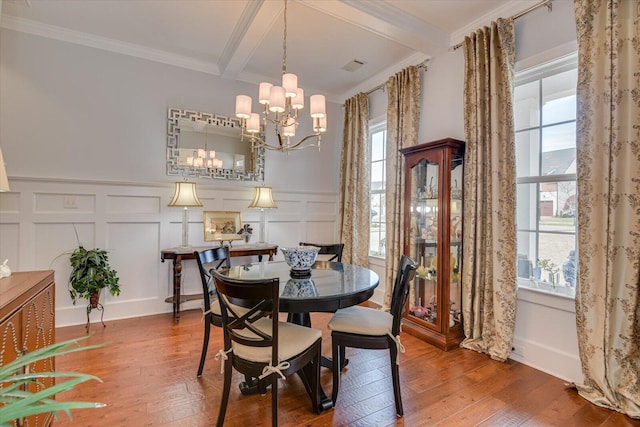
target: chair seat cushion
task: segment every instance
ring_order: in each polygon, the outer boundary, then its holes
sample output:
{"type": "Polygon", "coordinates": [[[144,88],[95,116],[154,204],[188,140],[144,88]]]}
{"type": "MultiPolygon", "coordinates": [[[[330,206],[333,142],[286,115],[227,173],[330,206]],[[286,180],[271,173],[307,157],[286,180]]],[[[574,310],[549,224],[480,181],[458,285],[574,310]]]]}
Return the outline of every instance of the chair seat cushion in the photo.
{"type": "MultiPolygon", "coordinates": [[[[279,322],[278,332],[279,342],[278,348],[279,352],[279,361],[285,361],[301,353],[310,347],[322,334],[320,330],[315,329],[286,322],[279,322]]],[[[271,347],[255,347],[247,346],[233,342],[232,345],[234,354],[240,358],[254,362],[260,362],[269,363],[271,360],[271,347]]],[[[272,328],[272,320],[267,318],[263,318],[253,323],[256,327],[267,334],[271,334],[272,328]]],[[[247,337],[257,337],[254,333],[246,329],[238,332],[247,337]]]]}
{"type": "Polygon", "coordinates": [[[372,336],[381,336],[391,332],[393,321],[393,316],[389,313],[381,310],[359,306],[354,306],[337,310],[328,324],[328,328],[333,331],[363,335],[372,336]]]}

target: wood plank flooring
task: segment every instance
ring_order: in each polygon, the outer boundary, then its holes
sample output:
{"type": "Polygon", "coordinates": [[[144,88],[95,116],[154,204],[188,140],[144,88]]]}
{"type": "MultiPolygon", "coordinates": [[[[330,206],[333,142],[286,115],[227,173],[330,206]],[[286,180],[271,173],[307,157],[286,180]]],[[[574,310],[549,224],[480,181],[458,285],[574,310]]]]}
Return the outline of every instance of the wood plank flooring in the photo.
{"type": "MultiPolygon", "coordinates": [[[[565,386],[561,380],[516,362],[499,363],[477,352],[461,349],[444,352],[404,333],[401,338],[407,352],[399,356],[405,417],[397,418],[395,414],[388,351],[347,349],[350,365],[342,374],[339,398],[336,407],[318,415],[313,413],[303,386],[295,375],[279,385],[279,420],[281,426],[522,426],[639,426],[640,422],[615,412],[592,405],[565,386]]],[[[95,343],[109,342],[106,347],[63,356],[57,359],[57,371],[71,370],[91,373],[101,378],[104,383],[89,382],[58,396],[59,400],[82,400],[108,403],[107,408],[74,410],[72,422],[63,413],[53,426],[167,426],[194,427],[215,425],[223,382],[219,362],[213,358],[222,345],[221,330],[214,327],[202,379],[196,377],[202,343],[203,329],[200,310],[183,312],[179,324],[174,323],[170,314],[108,322],[105,329],[99,323],[91,325],[92,336],[84,342],[95,343]]],[[[225,426],[270,426],[271,395],[242,396],[237,385],[243,378],[235,372],[225,426]]],[[[330,314],[312,314],[312,325],[323,331],[323,354],[330,355],[330,335],[326,327],[330,314]]],[[[86,335],[84,325],[56,329],[58,341],[86,335]]],[[[331,372],[323,367],[321,380],[325,392],[331,393],[331,372]]]]}

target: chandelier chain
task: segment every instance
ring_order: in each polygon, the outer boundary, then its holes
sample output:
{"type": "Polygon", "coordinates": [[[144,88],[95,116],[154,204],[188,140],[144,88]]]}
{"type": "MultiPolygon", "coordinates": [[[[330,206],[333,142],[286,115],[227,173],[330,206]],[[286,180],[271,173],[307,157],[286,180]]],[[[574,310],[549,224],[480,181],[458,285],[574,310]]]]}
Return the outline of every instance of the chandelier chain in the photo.
{"type": "Polygon", "coordinates": [[[282,75],[286,74],[286,57],[287,49],[286,45],[287,37],[287,0],[285,0],[284,3],[284,19],[283,40],[283,49],[282,70],[282,75]]]}

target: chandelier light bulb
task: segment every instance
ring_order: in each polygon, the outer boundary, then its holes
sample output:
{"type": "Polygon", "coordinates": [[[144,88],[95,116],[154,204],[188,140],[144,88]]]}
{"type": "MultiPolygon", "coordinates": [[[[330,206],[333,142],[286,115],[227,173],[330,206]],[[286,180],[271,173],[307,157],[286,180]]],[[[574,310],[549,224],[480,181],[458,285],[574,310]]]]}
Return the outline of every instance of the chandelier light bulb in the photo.
{"type": "Polygon", "coordinates": [[[246,128],[247,132],[252,133],[259,133],[260,129],[260,115],[257,113],[252,113],[248,120],[246,124],[246,128]]]}
{"type": "Polygon", "coordinates": [[[245,95],[236,95],[236,117],[243,119],[249,119],[251,112],[251,105],[252,101],[250,96],[245,95]]]}
{"type": "Polygon", "coordinates": [[[273,85],[270,83],[266,82],[262,82],[259,86],[259,103],[265,105],[269,105],[270,91],[273,85]]]}
{"type": "Polygon", "coordinates": [[[286,98],[292,98],[296,97],[297,93],[297,76],[291,73],[287,73],[282,75],[282,85],[285,91],[286,98]]]}
{"type": "Polygon", "coordinates": [[[296,125],[295,121],[291,124],[283,127],[283,135],[289,137],[295,136],[296,125]]]}
{"type": "Polygon", "coordinates": [[[298,87],[296,92],[296,96],[292,99],[292,108],[297,110],[305,108],[304,107],[304,91],[303,89],[298,87]]]}
{"type": "Polygon", "coordinates": [[[285,111],[286,100],[285,95],[285,89],[280,86],[272,86],[270,92],[269,107],[269,111],[277,113],[281,113],[285,111]]]}
{"type": "Polygon", "coordinates": [[[325,97],[324,95],[317,94],[310,97],[310,114],[312,118],[322,118],[326,114],[326,110],[325,97]]]}

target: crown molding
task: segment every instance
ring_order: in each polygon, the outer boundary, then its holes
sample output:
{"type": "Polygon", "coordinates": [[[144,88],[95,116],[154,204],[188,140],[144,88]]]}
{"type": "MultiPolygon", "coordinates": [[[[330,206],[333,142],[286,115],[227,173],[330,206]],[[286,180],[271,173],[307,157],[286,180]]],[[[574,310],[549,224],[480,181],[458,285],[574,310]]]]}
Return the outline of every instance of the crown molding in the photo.
{"type": "Polygon", "coordinates": [[[22,18],[2,14],[0,21],[0,27],[11,30],[71,43],[149,60],[218,76],[220,75],[218,67],[215,63],[201,60],[160,50],[153,49],[130,43],[122,42],[107,38],[67,29],[22,18]]]}

